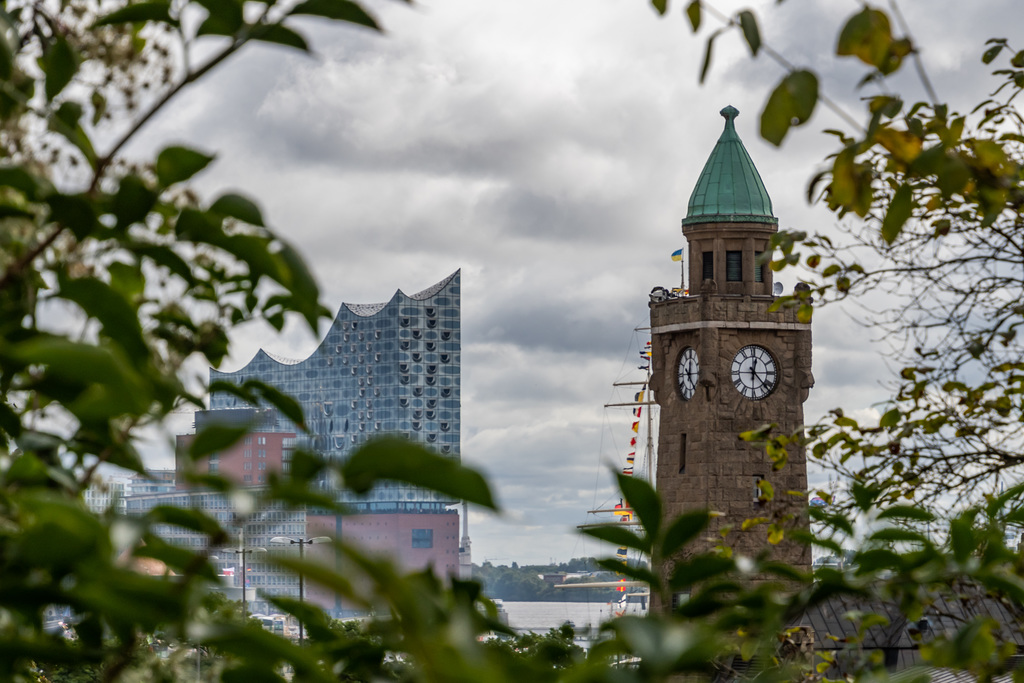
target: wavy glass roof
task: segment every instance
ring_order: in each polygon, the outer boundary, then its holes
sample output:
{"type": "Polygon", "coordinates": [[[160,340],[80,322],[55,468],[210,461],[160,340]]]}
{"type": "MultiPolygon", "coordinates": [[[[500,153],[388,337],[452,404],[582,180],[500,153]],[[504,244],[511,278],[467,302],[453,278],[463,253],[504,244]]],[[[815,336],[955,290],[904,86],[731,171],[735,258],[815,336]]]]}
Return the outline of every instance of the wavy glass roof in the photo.
{"type": "Polygon", "coordinates": [[[726,119],[725,128],[704,167],[689,200],[687,216],[683,221],[683,225],[699,223],[724,222],[752,222],[778,224],[772,212],[772,203],[761,178],[750,156],[736,132],[734,122],[739,113],[733,106],[727,106],[719,112],[726,119]]]}

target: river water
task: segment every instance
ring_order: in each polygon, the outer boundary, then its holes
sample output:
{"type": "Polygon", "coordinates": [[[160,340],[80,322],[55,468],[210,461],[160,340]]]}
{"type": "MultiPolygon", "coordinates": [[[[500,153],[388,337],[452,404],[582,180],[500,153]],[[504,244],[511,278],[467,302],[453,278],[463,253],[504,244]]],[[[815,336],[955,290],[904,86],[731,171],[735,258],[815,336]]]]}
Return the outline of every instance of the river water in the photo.
{"type": "Polygon", "coordinates": [[[546,633],[549,629],[558,627],[570,620],[578,631],[589,625],[596,626],[611,617],[611,606],[606,603],[568,602],[512,602],[506,601],[502,603],[509,616],[509,626],[521,632],[532,631],[538,633],[546,633]]]}

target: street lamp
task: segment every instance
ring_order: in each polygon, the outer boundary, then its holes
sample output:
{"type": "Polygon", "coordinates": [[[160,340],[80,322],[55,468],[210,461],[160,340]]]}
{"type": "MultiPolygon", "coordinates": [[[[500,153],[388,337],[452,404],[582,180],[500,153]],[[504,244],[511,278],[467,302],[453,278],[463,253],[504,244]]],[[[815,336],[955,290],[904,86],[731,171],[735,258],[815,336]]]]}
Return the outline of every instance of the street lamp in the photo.
{"type": "MultiPolygon", "coordinates": [[[[299,557],[301,562],[304,555],[304,549],[306,545],[327,543],[333,539],[325,536],[313,537],[307,539],[303,538],[291,538],[278,536],[270,539],[270,543],[279,544],[298,545],[299,549],[299,557]]],[[[304,595],[304,580],[302,571],[299,571],[299,601],[303,603],[304,595]]],[[[304,626],[301,617],[299,619],[299,642],[302,643],[304,639],[304,626]]]]}
{"type": "Polygon", "coordinates": [[[266,549],[261,547],[245,548],[240,548],[236,549],[230,548],[222,550],[223,552],[230,553],[237,555],[241,555],[242,587],[242,620],[244,625],[247,616],[246,583],[247,582],[246,565],[246,555],[258,552],[266,552],[266,549]]]}

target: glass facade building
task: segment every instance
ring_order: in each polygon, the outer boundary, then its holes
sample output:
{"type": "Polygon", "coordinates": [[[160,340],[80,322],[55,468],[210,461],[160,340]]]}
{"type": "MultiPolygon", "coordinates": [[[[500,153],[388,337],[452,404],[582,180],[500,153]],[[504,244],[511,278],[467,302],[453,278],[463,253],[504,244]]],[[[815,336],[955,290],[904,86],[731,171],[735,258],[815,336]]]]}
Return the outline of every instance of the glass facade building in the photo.
{"type": "MultiPolygon", "coordinates": [[[[388,434],[404,436],[453,459],[460,459],[460,369],[461,357],[460,274],[459,270],[433,286],[410,297],[399,290],[388,302],[376,304],[343,304],[320,346],[305,361],[288,361],[261,350],[241,369],[228,373],[211,370],[210,380],[242,383],[255,378],[288,393],[301,404],[311,433],[305,435],[283,416],[278,416],[275,430],[298,433],[297,445],[340,460],[374,436],[388,434]]],[[[452,503],[438,494],[403,485],[385,483],[366,495],[344,499],[358,511],[366,513],[438,513],[452,503]]],[[[240,398],[217,392],[210,398],[210,411],[243,408],[240,398]]]]}

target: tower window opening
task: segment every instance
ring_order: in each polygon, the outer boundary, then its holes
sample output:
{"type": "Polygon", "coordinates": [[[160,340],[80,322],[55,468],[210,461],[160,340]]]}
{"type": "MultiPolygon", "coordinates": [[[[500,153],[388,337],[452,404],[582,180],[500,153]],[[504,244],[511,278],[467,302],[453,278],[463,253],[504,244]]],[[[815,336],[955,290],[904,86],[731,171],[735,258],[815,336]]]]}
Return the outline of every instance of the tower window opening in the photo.
{"type": "Polygon", "coordinates": [[[702,280],[714,280],[714,253],[709,251],[702,252],[702,280]]]}
{"type": "Polygon", "coordinates": [[[754,475],[753,480],[753,502],[757,504],[762,503],[762,493],[760,483],[765,478],[761,475],[754,475]]]}
{"type": "Polygon", "coordinates": [[[730,282],[737,282],[742,281],[742,251],[726,251],[726,280],[730,282]]]}
{"type": "Polygon", "coordinates": [[[761,283],[765,281],[765,270],[768,264],[762,263],[758,263],[764,252],[755,252],[755,261],[754,274],[756,283],[761,283]]]}
{"type": "Polygon", "coordinates": [[[681,474],[685,473],[686,469],[687,443],[687,434],[683,432],[680,436],[679,465],[678,472],[681,474]]]}

